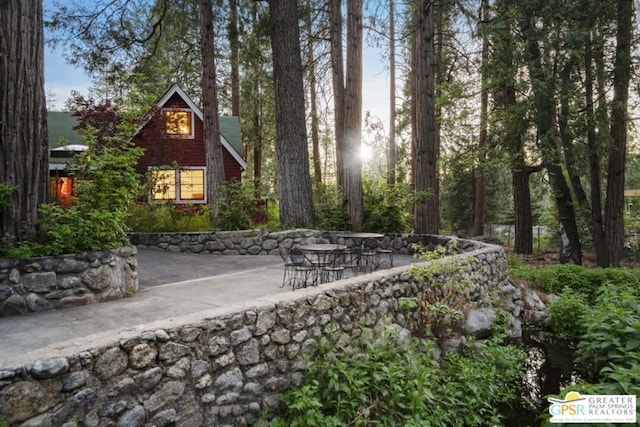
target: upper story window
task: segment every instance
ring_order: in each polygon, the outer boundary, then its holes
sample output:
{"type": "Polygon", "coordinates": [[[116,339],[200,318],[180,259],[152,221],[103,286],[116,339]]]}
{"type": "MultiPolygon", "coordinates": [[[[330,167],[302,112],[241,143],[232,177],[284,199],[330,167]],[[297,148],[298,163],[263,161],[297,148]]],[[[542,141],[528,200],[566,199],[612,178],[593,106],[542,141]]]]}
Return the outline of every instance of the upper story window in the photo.
{"type": "Polygon", "coordinates": [[[188,109],[164,109],[163,113],[165,121],[165,131],[167,136],[175,138],[194,138],[194,121],[193,112],[188,109]]]}

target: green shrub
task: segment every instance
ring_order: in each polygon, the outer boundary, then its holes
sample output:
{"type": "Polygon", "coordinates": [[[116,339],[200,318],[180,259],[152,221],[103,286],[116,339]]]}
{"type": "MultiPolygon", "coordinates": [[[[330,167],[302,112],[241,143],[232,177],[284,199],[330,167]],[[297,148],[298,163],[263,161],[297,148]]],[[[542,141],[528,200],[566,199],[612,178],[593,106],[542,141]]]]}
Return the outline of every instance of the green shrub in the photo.
{"type": "Polygon", "coordinates": [[[249,182],[243,183],[231,182],[226,183],[219,187],[218,192],[220,198],[219,203],[218,214],[216,220],[216,227],[221,230],[243,230],[253,228],[253,219],[257,217],[259,212],[259,208],[256,198],[253,183],[249,182]]]}
{"type": "MultiPolygon", "coordinates": [[[[560,398],[570,391],[577,391],[584,394],[627,395],[640,395],[640,290],[635,279],[626,282],[608,283],[601,288],[594,305],[582,319],[584,332],[576,349],[576,365],[582,377],[577,384],[569,386],[562,391],[561,396],[546,396],[560,398]]],[[[551,426],[548,413],[543,413],[540,418],[545,419],[544,426],[551,426]]],[[[621,276],[626,276],[627,272],[623,272],[621,276]]]]}
{"type": "Polygon", "coordinates": [[[384,181],[365,180],[363,183],[363,207],[364,211],[363,230],[367,231],[384,232],[394,232],[398,233],[409,232],[412,228],[412,218],[410,214],[414,198],[408,186],[402,183],[389,187],[384,181]]]}
{"type": "Polygon", "coordinates": [[[566,287],[570,288],[572,291],[580,293],[586,298],[586,302],[593,303],[599,290],[603,285],[615,283],[634,283],[640,286],[640,275],[635,271],[631,269],[621,268],[590,268],[569,264],[557,264],[559,265],[546,266],[531,270],[532,274],[532,278],[545,292],[554,293],[559,293],[566,287]]]}
{"type": "MultiPolygon", "coordinates": [[[[388,332],[376,340],[361,339],[356,347],[342,347],[334,345],[324,338],[319,341],[318,352],[313,358],[306,357],[307,368],[305,380],[301,386],[293,388],[281,396],[284,412],[270,422],[270,426],[342,426],[349,425],[372,426],[442,426],[495,425],[501,419],[497,407],[514,399],[524,373],[525,352],[511,346],[502,346],[497,339],[473,343],[464,353],[447,356],[443,367],[431,355],[432,342],[411,338],[400,338],[388,332]]],[[[371,337],[371,333],[361,332],[357,337],[371,337]]],[[[354,335],[350,342],[358,342],[354,335]]]]}
{"type": "Polygon", "coordinates": [[[75,189],[78,195],[70,199],[72,203],[67,207],[57,203],[40,205],[41,220],[38,227],[45,237],[44,241],[36,238],[19,242],[16,246],[5,248],[4,252],[7,256],[24,257],[43,256],[120,247],[125,240],[128,229],[126,223],[127,207],[137,198],[141,176],[134,170],[142,151],[129,140],[130,126],[123,125],[116,136],[102,138],[99,145],[93,128],[83,131],[84,142],[89,147],[85,152],[77,154],[67,166],[67,171],[75,180],[75,189]]]}
{"type": "Polygon", "coordinates": [[[555,337],[559,338],[566,341],[575,342],[580,338],[585,331],[585,320],[590,311],[589,305],[585,303],[585,298],[579,293],[574,292],[570,288],[565,287],[558,297],[553,299],[548,307],[549,321],[549,325],[555,337]]]}
{"type": "Polygon", "coordinates": [[[349,214],[346,208],[343,194],[336,186],[318,185],[314,190],[314,201],[316,213],[316,228],[323,230],[351,230],[349,214]]]}
{"type": "MultiPolygon", "coordinates": [[[[581,341],[577,347],[577,361],[591,377],[597,378],[605,367],[610,374],[620,368],[631,369],[640,364],[640,299],[638,287],[634,284],[628,283],[618,283],[614,286],[604,286],[596,300],[596,304],[585,320],[585,332],[581,341]]],[[[640,377],[636,377],[636,384],[640,384],[640,377]]]]}
{"type": "Polygon", "coordinates": [[[536,269],[530,265],[526,264],[522,257],[511,253],[507,254],[507,259],[509,272],[512,277],[519,278],[533,283],[536,279],[536,269]]]}

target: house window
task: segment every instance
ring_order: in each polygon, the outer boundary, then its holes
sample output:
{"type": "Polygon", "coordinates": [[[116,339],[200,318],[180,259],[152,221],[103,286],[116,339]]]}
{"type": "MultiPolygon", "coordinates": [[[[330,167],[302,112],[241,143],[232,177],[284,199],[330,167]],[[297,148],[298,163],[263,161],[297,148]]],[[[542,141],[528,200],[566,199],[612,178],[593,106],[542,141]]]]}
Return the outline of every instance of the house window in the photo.
{"type": "Polygon", "coordinates": [[[177,203],[203,203],[206,201],[205,194],[205,168],[182,168],[177,170],[169,169],[157,169],[151,170],[151,174],[153,182],[153,190],[151,196],[152,201],[174,201],[177,203]]]}
{"type": "Polygon", "coordinates": [[[163,113],[165,121],[165,132],[169,137],[180,138],[194,138],[194,120],[192,111],[187,109],[164,109],[163,113]]]}
{"type": "Polygon", "coordinates": [[[51,193],[54,200],[58,201],[65,207],[70,205],[70,201],[69,197],[74,195],[74,179],[69,177],[50,177],[51,193]]]}

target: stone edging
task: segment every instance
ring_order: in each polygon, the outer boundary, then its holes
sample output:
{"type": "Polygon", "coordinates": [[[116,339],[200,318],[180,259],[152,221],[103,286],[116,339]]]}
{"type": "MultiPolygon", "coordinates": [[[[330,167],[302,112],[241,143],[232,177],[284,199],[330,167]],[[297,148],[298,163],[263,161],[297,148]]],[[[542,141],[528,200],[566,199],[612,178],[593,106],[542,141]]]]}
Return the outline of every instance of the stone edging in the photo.
{"type": "Polygon", "coordinates": [[[118,249],[86,252],[76,254],[36,258],[25,260],[6,258],[0,258],[0,317],[54,309],[58,309],[119,299],[138,291],[137,248],[129,245],[118,249]]]}
{"type": "MultiPolygon", "coordinates": [[[[56,345],[48,354],[26,355],[19,361],[0,361],[0,420],[12,425],[55,426],[73,422],[84,425],[248,425],[255,421],[263,410],[274,410],[279,406],[278,393],[300,384],[304,376],[304,365],[299,356],[314,354],[317,338],[323,336],[347,346],[350,336],[361,324],[376,328],[385,320],[400,328],[408,328],[418,314],[399,303],[400,298],[418,296],[435,282],[452,278],[441,273],[427,281],[416,281],[408,272],[408,267],[397,267],[293,292],[287,292],[246,303],[137,327],[122,333],[115,331],[56,345]]],[[[470,283],[468,299],[482,310],[497,300],[514,315],[522,313],[522,299],[518,289],[509,284],[506,257],[501,247],[460,240],[458,247],[466,247],[468,252],[434,261],[445,263],[461,263],[455,274],[470,283]]]]}

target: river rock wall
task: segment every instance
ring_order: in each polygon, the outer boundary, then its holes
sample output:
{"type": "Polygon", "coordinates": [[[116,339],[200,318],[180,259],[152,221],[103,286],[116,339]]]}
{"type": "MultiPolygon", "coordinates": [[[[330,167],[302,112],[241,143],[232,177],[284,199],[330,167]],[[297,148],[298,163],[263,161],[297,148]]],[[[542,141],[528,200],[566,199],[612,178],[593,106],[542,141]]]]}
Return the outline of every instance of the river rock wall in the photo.
{"type": "MultiPolygon", "coordinates": [[[[213,232],[141,233],[133,233],[129,235],[131,243],[141,248],[173,252],[206,253],[220,255],[277,255],[281,246],[288,249],[297,244],[337,243],[351,246],[355,244],[352,239],[339,237],[346,232],[334,231],[322,231],[306,229],[300,229],[276,232],[271,232],[265,229],[254,229],[252,230],[213,232]]],[[[428,249],[432,249],[437,245],[446,246],[450,239],[444,236],[434,235],[423,235],[392,233],[385,233],[380,240],[380,248],[385,249],[392,249],[395,253],[410,254],[414,252],[412,245],[417,244],[428,249]]],[[[459,251],[466,251],[481,247],[482,243],[471,240],[459,240],[459,251]]]]}
{"type": "MultiPolygon", "coordinates": [[[[417,280],[404,266],[291,292],[287,292],[234,306],[193,314],[182,318],[148,324],[112,336],[108,333],[76,340],[69,346],[61,345],[47,357],[33,360],[26,354],[21,361],[0,361],[0,424],[27,426],[244,426],[253,424],[264,410],[275,410],[279,404],[277,394],[303,382],[304,366],[300,356],[315,353],[317,339],[323,336],[347,345],[351,334],[362,324],[374,327],[386,321],[408,330],[417,317],[417,313],[398,301],[402,298],[417,297],[436,283],[448,280],[464,280],[468,285],[467,299],[474,308],[478,335],[486,321],[486,309],[498,303],[510,309],[512,314],[522,311],[521,297],[508,281],[507,263],[502,247],[459,240],[457,247],[462,253],[422,264],[448,266],[455,265],[456,269],[443,268],[427,280],[417,280]]],[[[473,326],[466,322],[465,330],[473,335],[473,326]]],[[[420,242],[421,236],[410,238],[420,242]]]]}
{"type": "Polygon", "coordinates": [[[25,260],[6,258],[0,258],[0,317],[46,310],[59,309],[75,306],[114,300],[130,295],[138,290],[137,247],[128,245],[118,249],[86,252],[76,254],[36,258],[25,260]]]}

